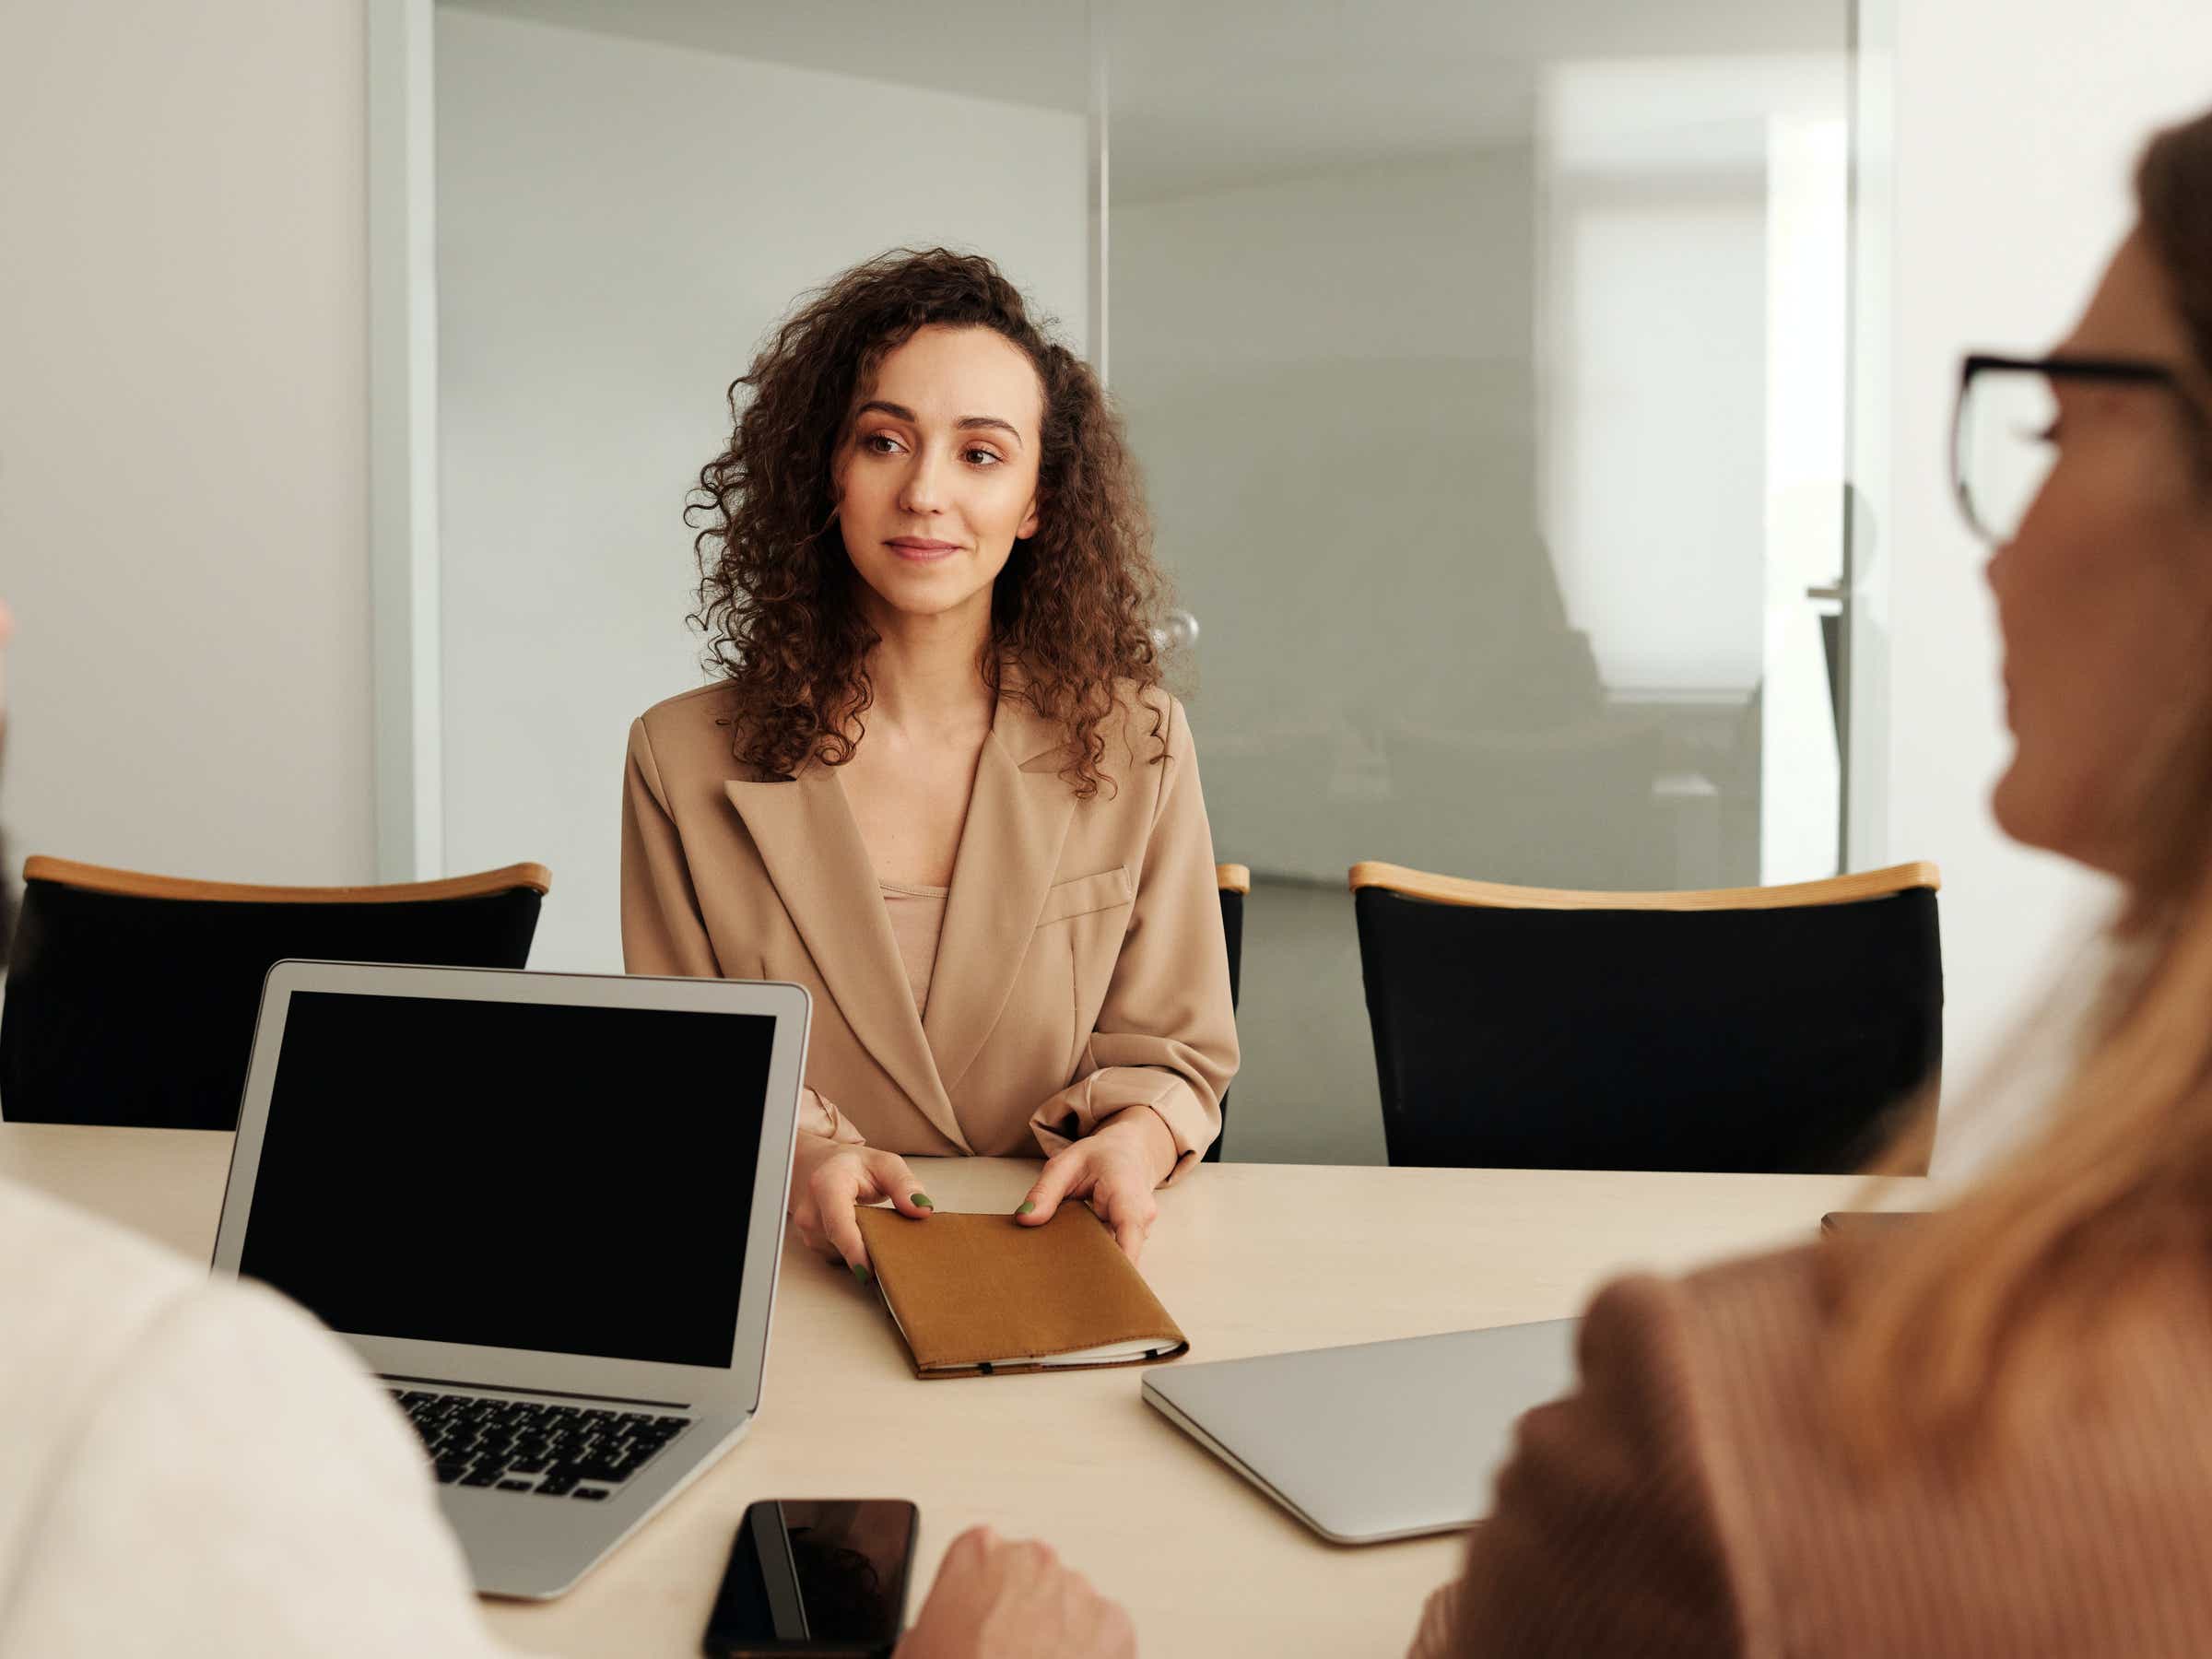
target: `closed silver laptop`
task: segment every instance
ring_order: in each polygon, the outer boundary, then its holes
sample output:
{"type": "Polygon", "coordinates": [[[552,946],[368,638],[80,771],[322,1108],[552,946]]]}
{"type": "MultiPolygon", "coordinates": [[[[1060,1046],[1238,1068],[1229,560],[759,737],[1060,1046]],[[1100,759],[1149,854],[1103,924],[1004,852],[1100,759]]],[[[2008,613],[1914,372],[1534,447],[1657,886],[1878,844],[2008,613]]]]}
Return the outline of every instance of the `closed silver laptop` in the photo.
{"type": "Polygon", "coordinates": [[[759,1405],[810,1006],[803,988],[779,983],[283,961],[265,984],[213,1264],[218,1273],[263,1279],[330,1324],[381,1376],[418,1435],[480,1591],[542,1599],[563,1592],[744,1434],[759,1405]]]}
{"type": "Polygon", "coordinates": [[[1559,1320],[1157,1370],[1144,1382],[1145,1400],[1323,1536],[1345,1544],[1376,1542],[1466,1527],[1486,1514],[1495,1474],[1511,1453],[1516,1422],[1527,1409],[1566,1393],[1574,1382],[1577,1320],[1559,1320]]]}

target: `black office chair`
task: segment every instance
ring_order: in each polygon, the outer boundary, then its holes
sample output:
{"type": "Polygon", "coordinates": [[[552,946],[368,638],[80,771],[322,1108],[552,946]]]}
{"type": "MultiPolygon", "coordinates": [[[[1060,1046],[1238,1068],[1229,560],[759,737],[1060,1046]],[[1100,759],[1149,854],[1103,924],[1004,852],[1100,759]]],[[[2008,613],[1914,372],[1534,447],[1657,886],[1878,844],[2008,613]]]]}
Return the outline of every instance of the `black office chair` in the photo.
{"type": "Polygon", "coordinates": [[[212,1129],[236,1127],[265,973],[276,959],[296,958],[519,969],[524,965],[550,873],[535,863],[432,882],[348,888],[284,888],[205,883],[32,856],[28,860],[0,1025],[0,1114],[9,1121],[212,1129]]]}
{"type": "MultiPolygon", "coordinates": [[[[1244,900],[1251,888],[1250,868],[1238,865],[1217,865],[1217,877],[1225,938],[1233,1011],[1237,1007],[1241,988],[1241,954],[1244,900]]],[[[1227,1090],[1219,1102],[1224,1126],[1203,1156],[1201,1161],[1220,1162],[1226,1130],[1227,1090]]]]}
{"type": "Polygon", "coordinates": [[[1388,1159],[1393,1165],[1833,1172],[1857,1169],[1880,1147],[1897,1109],[1940,1072],[1942,987],[1936,866],[1924,863],[1794,886],[1679,893],[1594,893],[1503,887],[1366,863],[1351,870],[1366,995],[1378,1064],[1388,1159]]]}

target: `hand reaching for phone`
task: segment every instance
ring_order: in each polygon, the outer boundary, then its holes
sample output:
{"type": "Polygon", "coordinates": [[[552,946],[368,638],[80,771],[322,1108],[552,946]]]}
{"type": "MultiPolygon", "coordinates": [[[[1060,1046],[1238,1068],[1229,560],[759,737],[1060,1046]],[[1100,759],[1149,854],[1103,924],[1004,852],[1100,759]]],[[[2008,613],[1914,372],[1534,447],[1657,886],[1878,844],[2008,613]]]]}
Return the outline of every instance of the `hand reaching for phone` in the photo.
{"type": "Polygon", "coordinates": [[[961,1535],[949,1547],[919,1617],[896,1649],[895,1659],[1134,1659],[1136,1650],[1134,1629],[1124,1608],[1102,1596],[1041,1541],[1003,1541],[988,1527],[975,1527],[961,1535]]]}

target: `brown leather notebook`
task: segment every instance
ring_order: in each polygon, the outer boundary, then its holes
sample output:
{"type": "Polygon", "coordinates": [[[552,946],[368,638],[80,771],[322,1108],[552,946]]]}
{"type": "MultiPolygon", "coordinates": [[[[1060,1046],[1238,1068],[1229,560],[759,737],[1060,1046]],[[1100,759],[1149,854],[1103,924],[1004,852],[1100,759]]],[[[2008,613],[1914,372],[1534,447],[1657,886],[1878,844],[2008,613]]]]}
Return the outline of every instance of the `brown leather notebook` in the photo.
{"type": "Polygon", "coordinates": [[[925,1379],[1049,1369],[1083,1369],[1170,1359],[1187,1350],[1188,1342],[1095,1215],[1083,1203],[1068,1202],[1041,1227],[1024,1227],[1006,1214],[937,1213],[918,1221],[884,1207],[860,1207],[857,1218],[882,1297],[910,1352],[915,1374],[925,1379]]]}

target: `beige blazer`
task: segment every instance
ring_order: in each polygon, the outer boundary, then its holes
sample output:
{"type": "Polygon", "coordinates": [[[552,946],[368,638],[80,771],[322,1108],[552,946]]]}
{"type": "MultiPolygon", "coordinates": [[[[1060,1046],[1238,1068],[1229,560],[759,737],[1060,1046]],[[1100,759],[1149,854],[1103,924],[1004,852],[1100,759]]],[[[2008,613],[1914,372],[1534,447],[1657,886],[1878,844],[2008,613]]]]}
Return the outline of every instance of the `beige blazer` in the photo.
{"type": "Polygon", "coordinates": [[[1684,1659],[1855,1659],[1855,1655],[2169,1659],[2212,1654],[2212,1277],[2199,1261],[2180,1261],[2098,1335],[2104,1391],[1958,1469],[1922,1453],[1875,1480],[1855,1479],[1838,1453],[1825,1407],[1830,1323],[1821,1248],[1743,1260],[1676,1281],[1630,1278],[1597,1296],[1581,1331],[1579,1391],[1523,1418],[1517,1452],[1499,1476],[1491,1517],[1475,1529],[1463,1577],[1432,1597],[1415,1644],[1417,1655],[1677,1655],[1684,1659]]]}
{"type": "Polygon", "coordinates": [[[873,867],[834,768],[810,761],[789,782],[747,777],[733,758],[721,687],[707,687],[655,705],[631,726],[624,795],[622,932],[629,972],[794,981],[815,999],[806,1078],[870,1144],[908,1155],[1053,1153],[1131,1105],[1152,1107],[1174,1135],[1180,1174],[1219,1133],[1219,1100],[1239,1065],[1212,847],[1187,721],[1179,703],[1160,692],[1107,726],[1106,779],[1091,800],[1078,800],[1062,777],[1063,736],[1017,699],[1002,699],[981,756],[952,879],[924,1019],[918,1017],[873,867]],[[1152,765],[1151,708],[1166,711],[1167,759],[1152,765]]]}

